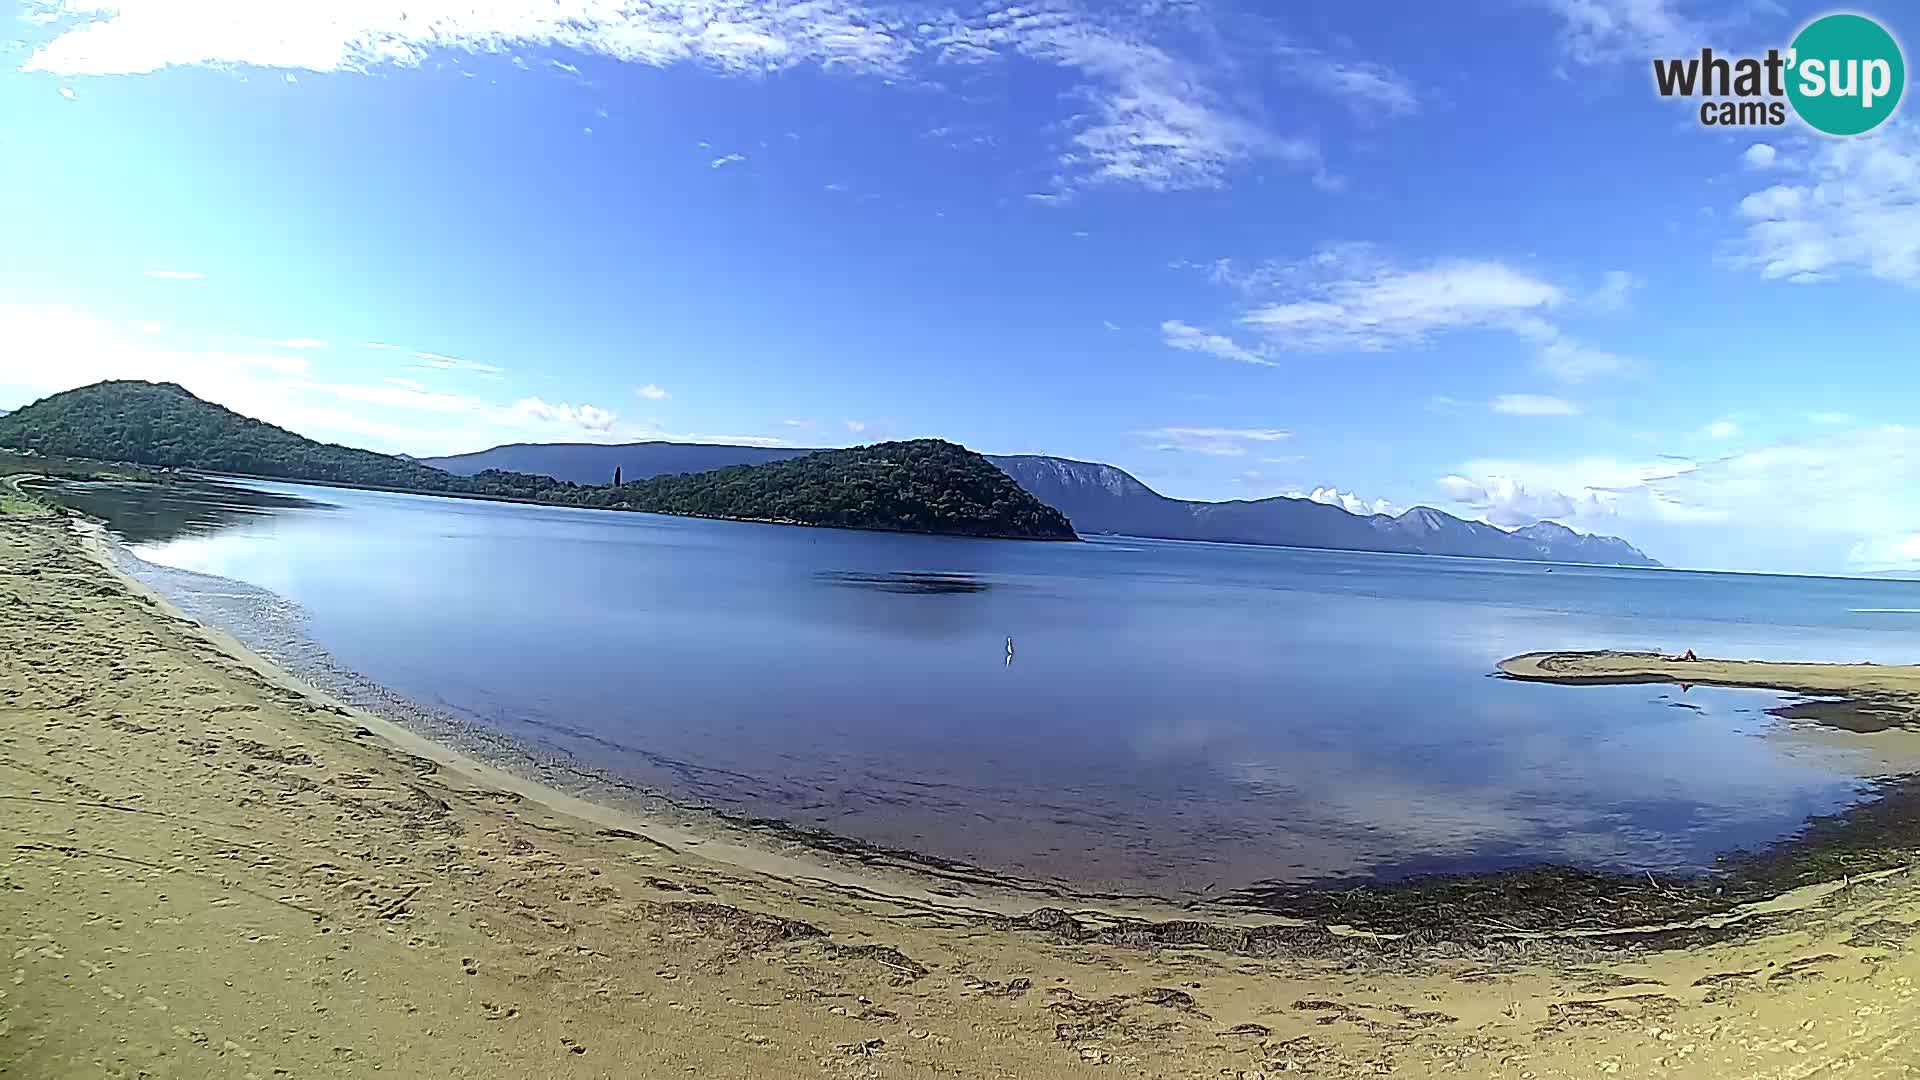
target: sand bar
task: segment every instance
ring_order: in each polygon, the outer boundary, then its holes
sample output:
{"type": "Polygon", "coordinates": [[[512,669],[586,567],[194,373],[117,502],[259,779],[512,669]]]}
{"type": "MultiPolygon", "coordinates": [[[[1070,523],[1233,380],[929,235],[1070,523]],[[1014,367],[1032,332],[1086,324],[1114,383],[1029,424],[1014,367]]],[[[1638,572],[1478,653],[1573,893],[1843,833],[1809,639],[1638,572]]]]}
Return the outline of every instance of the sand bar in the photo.
{"type": "Polygon", "coordinates": [[[923,886],[855,887],[805,860],[767,865],[754,845],[698,836],[670,840],[610,823],[604,811],[461,761],[284,679],[120,579],[66,522],[10,515],[0,521],[0,1076],[159,1077],[890,1077],[1597,1076],[1601,1075],[1900,1076],[1912,1059],[1920,892],[1904,871],[1828,887],[1681,948],[1563,937],[1460,941],[1374,940],[1307,927],[1256,949],[1168,944],[1245,939],[1069,904],[1023,919],[923,886]]]}

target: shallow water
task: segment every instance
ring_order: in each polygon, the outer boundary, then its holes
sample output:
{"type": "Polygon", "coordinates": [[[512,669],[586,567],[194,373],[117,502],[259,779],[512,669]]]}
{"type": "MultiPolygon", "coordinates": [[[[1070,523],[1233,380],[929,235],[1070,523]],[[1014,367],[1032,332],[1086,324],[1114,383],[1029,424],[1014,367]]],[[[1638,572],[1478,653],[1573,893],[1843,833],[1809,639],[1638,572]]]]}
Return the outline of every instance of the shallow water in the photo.
{"type": "Polygon", "coordinates": [[[1906,662],[1920,623],[1920,583],[1687,573],[1115,539],[1054,545],[789,528],[248,482],[228,485],[64,484],[61,498],[110,522],[147,579],[191,610],[278,656],[320,655],[485,730],[543,746],[686,800],[1088,888],[1210,896],[1258,882],[1483,869],[1543,860],[1631,870],[1705,869],[1718,852],[1765,843],[1861,798],[1876,758],[1836,738],[1800,739],[1764,711],[1783,699],[1773,692],[1649,686],[1555,687],[1490,678],[1497,659],[1534,648],[1657,648],[1726,656],[1906,662]]]}

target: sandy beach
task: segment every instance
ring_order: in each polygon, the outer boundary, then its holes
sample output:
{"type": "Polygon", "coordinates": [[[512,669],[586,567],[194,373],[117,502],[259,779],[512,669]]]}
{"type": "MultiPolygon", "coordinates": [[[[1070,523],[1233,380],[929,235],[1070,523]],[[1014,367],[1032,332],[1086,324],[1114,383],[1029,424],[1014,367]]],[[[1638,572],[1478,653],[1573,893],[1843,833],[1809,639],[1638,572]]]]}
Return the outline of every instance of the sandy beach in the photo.
{"type": "MultiPolygon", "coordinates": [[[[0,515],[0,949],[0,1075],[26,1077],[950,1077],[1599,1076],[1882,1077],[1915,1073],[1920,892],[1904,864],[1816,883],[1659,933],[1586,933],[1543,916],[1529,932],[1370,934],[1313,922],[1137,910],[866,869],[803,850],[677,828],[571,798],[455,754],[293,682],[117,575],[94,542],[62,519],[0,515]]],[[[1780,672],[1701,661],[1681,674],[1867,696],[1883,711],[1915,698],[1920,672],[1888,668],[1780,672]]],[[[1579,663],[1532,656],[1503,670],[1516,678],[1677,677],[1647,660],[1579,663]]]]}

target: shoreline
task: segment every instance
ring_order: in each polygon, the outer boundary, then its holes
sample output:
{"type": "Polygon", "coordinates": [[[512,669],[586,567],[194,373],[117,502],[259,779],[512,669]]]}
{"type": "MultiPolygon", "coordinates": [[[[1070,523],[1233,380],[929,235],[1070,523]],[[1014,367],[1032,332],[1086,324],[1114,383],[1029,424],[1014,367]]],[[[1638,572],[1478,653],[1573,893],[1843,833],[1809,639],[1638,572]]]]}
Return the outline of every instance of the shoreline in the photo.
{"type": "MultiPolygon", "coordinates": [[[[72,524],[88,556],[116,579],[269,680],[358,722],[396,752],[444,767],[470,780],[593,825],[769,877],[1016,927],[1033,918],[1083,923],[1092,935],[1125,925],[1136,940],[1156,940],[1169,926],[1240,952],[1319,935],[1361,941],[1392,941],[1410,935],[1468,940],[1532,939],[1557,936],[1632,939],[1656,945],[1705,932],[1734,932],[1759,916],[1816,902],[1853,878],[1900,875],[1920,859],[1920,820],[1910,829],[1913,858],[1852,862],[1816,880],[1786,880],[1776,871],[1729,895],[1725,874],[1673,874],[1585,869],[1551,862],[1497,870],[1386,877],[1361,876],[1295,884],[1257,884],[1186,902],[1162,896],[1088,891],[1060,882],[1031,880],[918,851],[892,849],[828,831],[684,803],[565,758],[545,758],[517,742],[440,716],[439,720],[498,753],[442,740],[374,708],[356,705],[263,656],[232,635],[189,616],[120,564],[118,544],[97,521],[72,524]],[[1554,929],[1525,917],[1544,898],[1557,913],[1571,906],[1578,928],[1554,929]],[[552,777],[557,770],[581,779],[572,789],[552,777]]],[[[1501,677],[1570,683],[1662,680],[1658,672],[1567,673],[1553,668],[1581,657],[1647,663],[1652,653],[1530,653],[1499,662],[1501,677]]],[[[1784,853],[1791,866],[1802,853],[1818,857],[1824,851],[1796,833],[1752,852],[1723,852],[1723,860],[1736,872],[1784,853]]],[[[1828,818],[1809,818],[1806,827],[1838,822],[1829,832],[1844,852],[1849,836],[1848,819],[1895,799],[1920,811],[1920,776],[1915,783],[1828,818]]],[[[1801,687],[1728,677],[1715,685],[1796,691],[1801,687]]],[[[1886,672],[1874,665],[1770,665],[1886,672]]],[[[362,676],[356,676],[379,694],[407,701],[362,676]]],[[[1689,671],[1724,661],[1686,662],[1689,671]]],[[[1790,717],[1797,704],[1768,711],[1790,717]]],[[[1851,703],[1815,702],[1814,706],[1852,707],[1851,703]]],[[[1913,685],[1920,694],[1920,669],[1913,669],[1913,685]]]]}
{"type": "Polygon", "coordinates": [[[1899,1061],[1920,970],[1920,892],[1908,874],[1856,877],[1747,907],[1730,926],[1707,920],[1616,937],[1544,911],[1547,930],[1501,936],[1370,935],[1346,923],[1236,925],[1185,917],[1158,922],[1043,906],[1017,917],[981,912],[975,899],[866,891],[802,865],[787,877],[712,858],[732,852],[703,837],[632,830],[602,810],[501,774],[322,697],[179,614],[101,561],[103,539],[55,518],[0,523],[0,853],[0,1070],[29,1075],[353,1076],[618,1078],[683,1074],[776,1078],[1330,1075],[1580,1076],[1710,1068],[1728,1075],[1775,1075],[1781,1068],[1899,1061]]]}
{"type": "MultiPolygon", "coordinates": [[[[353,705],[262,656],[228,632],[193,618],[153,587],[126,571],[115,555],[115,542],[97,522],[81,521],[72,525],[85,553],[118,582],[265,679],[363,727],[393,752],[430,762],[468,780],[603,829],[622,830],[651,843],[782,880],[799,881],[975,917],[1021,918],[1043,908],[1069,904],[1081,915],[1096,918],[1145,919],[1191,917],[1192,909],[1153,896],[1084,896],[1044,882],[1027,882],[984,868],[952,863],[916,852],[897,852],[833,834],[845,850],[916,861],[895,874],[865,874],[828,857],[818,841],[795,840],[805,851],[796,857],[746,842],[750,834],[796,835],[806,830],[784,823],[754,822],[751,826],[718,811],[676,803],[668,796],[653,796],[679,812],[715,818],[712,828],[677,826],[636,808],[619,806],[565,789],[423,735],[373,709],[353,705]],[[958,884],[987,890],[961,896],[947,890],[958,884]]],[[[1216,912],[1222,922],[1236,925],[1293,924],[1280,916],[1262,920],[1257,913],[1216,912]]],[[[521,751],[529,764],[543,764],[533,753],[521,751]]],[[[594,783],[611,783],[606,777],[592,773],[594,783]]],[[[569,772],[589,772],[568,764],[569,772]]]]}
{"type": "Polygon", "coordinates": [[[1567,685],[1698,685],[1779,691],[1822,700],[1791,703],[1768,711],[1785,719],[1809,719],[1862,734],[1895,729],[1920,732],[1920,667],[1866,663],[1815,663],[1701,658],[1690,660],[1648,652],[1597,650],[1524,653],[1498,662],[1497,674],[1506,679],[1567,685]]]}

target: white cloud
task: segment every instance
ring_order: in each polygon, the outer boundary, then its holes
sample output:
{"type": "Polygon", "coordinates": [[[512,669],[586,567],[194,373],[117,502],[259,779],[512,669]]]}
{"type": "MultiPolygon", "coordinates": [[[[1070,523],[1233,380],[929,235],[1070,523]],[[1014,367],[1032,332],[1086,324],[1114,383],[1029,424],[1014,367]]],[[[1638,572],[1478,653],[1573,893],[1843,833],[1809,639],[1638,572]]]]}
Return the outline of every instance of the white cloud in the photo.
{"type": "Polygon", "coordinates": [[[324,349],[328,347],[328,343],[323,340],[307,337],[303,338],[258,340],[255,344],[263,347],[298,350],[307,350],[324,349]]]}
{"type": "Polygon", "coordinates": [[[1395,260],[1368,243],[1327,245],[1305,259],[1245,263],[1224,259],[1202,264],[1175,262],[1174,268],[1195,269],[1247,298],[1238,322],[1263,338],[1263,348],[1249,348],[1173,320],[1162,325],[1169,344],[1265,362],[1271,351],[1362,352],[1419,347],[1446,333],[1492,330],[1512,335],[1533,349],[1537,368],[1567,382],[1639,370],[1632,359],[1585,345],[1566,335],[1550,317],[1560,309],[1611,312],[1621,310],[1641,281],[1626,271],[1607,271],[1597,289],[1576,292],[1522,267],[1489,258],[1444,258],[1411,265],[1395,260]]]}
{"type": "Polygon", "coordinates": [[[1303,495],[1297,492],[1289,494],[1292,498],[1306,498],[1319,503],[1341,507],[1350,513],[1364,516],[1374,514],[1397,515],[1403,509],[1383,498],[1379,498],[1369,501],[1356,494],[1339,491],[1331,486],[1317,487],[1303,495]]]}
{"type": "Polygon", "coordinates": [[[806,64],[894,74],[915,49],[908,27],[847,0],[671,0],[642,4],[613,0],[491,0],[415,0],[403,6],[372,0],[337,0],[326,4],[234,3],[227,0],[69,0],[59,33],[32,52],[24,69],[98,75],[145,73],[176,65],[225,64],[327,71],[418,65],[434,50],[493,52],[518,44],[593,52],[616,60],[658,66],[692,62],[731,72],[769,72],[806,64]]]}
{"type": "Polygon", "coordinates": [[[501,406],[474,396],[436,392],[415,381],[394,376],[366,385],[317,376],[303,353],[277,350],[238,351],[203,344],[197,347],[161,343],[135,330],[123,330],[75,307],[0,303],[0,405],[20,405],[44,395],[107,379],[134,379],[177,382],[205,399],[316,438],[418,454],[459,452],[497,443],[538,438],[635,438],[638,433],[620,427],[608,411],[591,406],[501,406]]]}
{"type": "Polygon", "coordinates": [[[1504,394],[1494,397],[1489,406],[1494,412],[1510,415],[1535,417],[1544,416],[1578,416],[1582,410],[1575,404],[1558,397],[1533,394],[1504,394]]]}
{"type": "Polygon", "coordinates": [[[636,389],[636,394],[645,399],[658,401],[670,398],[669,392],[654,384],[650,383],[636,389]]]}
{"type": "MultiPolygon", "coordinates": [[[[1232,79],[1239,66],[1216,57],[1197,58],[1179,53],[1154,37],[1148,17],[1156,8],[1076,9],[1062,5],[1028,7],[988,5],[977,17],[951,15],[930,21],[925,47],[945,64],[973,66],[1012,55],[1073,70],[1083,81],[1076,93],[1086,106],[1072,119],[1058,182],[1065,188],[1103,184],[1137,185],[1154,191],[1219,187],[1233,169],[1252,161],[1271,160],[1308,171],[1319,166],[1319,148],[1310,138],[1276,135],[1263,120],[1258,102],[1232,79]]],[[[1205,18],[1204,9],[1184,6],[1171,14],[1178,27],[1205,18]]],[[[1203,37],[1220,37],[1216,27],[1203,37]]]]}
{"type": "Polygon", "coordinates": [[[1558,338],[1540,347],[1536,355],[1536,368],[1564,381],[1575,383],[1598,377],[1623,374],[1635,370],[1637,366],[1631,359],[1605,350],[1585,346],[1566,338],[1558,338]]]}
{"type": "Polygon", "coordinates": [[[1097,84],[1087,92],[1093,119],[1070,138],[1070,148],[1061,156],[1061,166],[1082,182],[1134,184],[1156,191],[1220,187],[1231,168],[1252,158],[1271,158],[1297,166],[1317,165],[1319,149],[1310,139],[1277,136],[1209,88],[1205,70],[1154,45],[1081,29],[1071,34],[1032,44],[1038,53],[1085,72],[1097,84]]]}
{"type": "Polygon", "coordinates": [[[513,412],[545,424],[594,432],[606,432],[612,427],[616,419],[615,415],[607,410],[588,404],[576,406],[566,403],[549,403],[536,396],[517,400],[511,407],[513,412]]]}
{"type": "Polygon", "coordinates": [[[1646,63],[1654,56],[1683,55],[1689,50],[1698,51],[1707,32],[1700,22],[1683,13],[1675,0],[1546,0],[1547,6],[1563,21],[1560,45],[1569,58],[1582,65],[1623,61],[1646,63]]]}
{"type": "MultiPolygon", "coordinates": [[[[1252,364],[1272,366],[1274,362],[1259,353],[1244,347],[1226,336],[1208,332],[1178,320],[1169,320],[1161,323],[1162,341],[1172,348],[1203,353],[1221,358],[1252,364]]],[[[1118,329],[1109,322],[1108,329],[1118,329]]]]}
{"type": "Polygon", "coordinates": [[[1419,101],[1413,86],[1404,76],[1381,64],[1363,61],[1338,59],[1316,50],[1289,45],[1278,48],[1280,74],[1317,88],[1343,103],[1357,115],[1364,117],[1409,115],[1419,111],[1419,101]]]}
{"type": "Polygon", "coordinates": [[[145,276],[156,279],[181,281],[200,280],[204,279],[204,273],[195,271],[161,268],[145,270],[145,276]]]}
{"type": "Polygon", "coordinates": [[[1800,283],[1817,281],[1844,273],[1862,273],[1885,281],[1920,286],[1920,123],[1898,115],[1870,134],[1844,139],[1811,138],[1780,151],[1768,173],[1779,181],[1745,195],[1736,207],[1744,229],[1735,263],[1757,271],[1762,277],[1800,283]]]}
{"type": "Polygon", "coordinates": [[[1440,332],[1474,327],[1515,326],[1514,319],[1550,310],[1566,297],[1562,288],[1522,270],[1491,260],[1449,259],[1414,268],[1396,267],[1364,247],[1331,248],[1299,264],[1270,268],[1267,273],[1294,286],[1295,298],[1254,307],[1239,319],[1278,348],[1317,351],[1372,351],[1421,344],[1440,332]]]}
{"type": "MultiPolygon", "coordinates": [[[[1319,149],[1311,138],[1274,132],[1250,65],[1234,54],[1234,35],[1199,5],[1017,5],[1001,0],[961,11],[909,13],[897,5],[844,0],[418,0],[400,6],[378,0],[338,0],[326,4],[236,3],[231,0],[68,0],[36,41],[23,69],[86,75],[139,74],[179,65],[247,66],[332,72],[415,66],[445,52],[499,53],[521,48],[567,50],[656,67],[694,63],[725,73],[750,76],[808,66],[907,83],[933,81],[947,69],[1015,59],[1067,70],[1079,108],[1048,126],[1065,134],[1056,154],[1061,188],[1117,183],[1161,190],[1216,187],[1249,162],[1273,161],[1322,177],[1319,149]]],[[[1295,74],[1313,89],[1371,113],[1405,114],[1418,106],[1407,80],[1384,66],[1296,49],[1295,74]]]]}
{"type": "Polygon", "coordinates": [[[1748,168],[1756,170],[1764,170],[1772,167],[1776,161],[1777,153],[1776,148],[1766,143],[1754,143],[1747,148],[1742,155],[1742,161],[1748,168]]]}
{"type": "Polygon", "coordinates": [[[1456,473],[1441,477],[1437,485],[1452,501],[1494,524],[1511,528],[1549,519],[1569,524],[1578,519],[1607,520],[1623,513],[1623,502],[1632,504],[1626,514],[1669,521],[1708,520],[1701,511],[1655,493],[1650,484],[1681,475],[1695,467],[1691,461],[1626,462],[1604,457],[1591,457],[1564,463],[1535,463],[1495,460],[1465,462],[1456,473]]]}
{"type": "Polygon", "coordinates": [[[1587,305],[1601,312],[1617,313],[1627,309],[1633,295],[1644,283],[1638,276],[1623,270],[1608,270],[1603,276],[1601,286],[1586,298],[1587,305]]]}
{"type": "Polygon", "coordinates": [[[59,96],[68,101],[73,101],[77,99],[76,93],[71,87],[61,86],[57,92],[59,96]]]}
{"type": "Polygon", "coordinates": [[[864,433],[867,427],[865,422],[854,420],[844,420],[843,424],[846,430],[851,434],[858,435],[864,433]]]}
{"type": "Polygon", "coordinates": [[[128,323],[132,329],[143,334],[152,335],[161,333],[165,328],[162,323],[152,320],[136,320],[128,323]]]}
{"type": "Polygon", "coordinates": [[[712,159],[709,168],[717,169],[747,161],[747,157],[739,153],[729,153],[712,159]]]}
{"type": "Polygon", "coordinates": [[[1249,445],[1277,442],[1292,438],[1292,432],[1280,429],[1228,428],[1211,427],[1165,427],[1141,433],[1143,437],[1154,440],[1158,449],[1224,457],[1240,457],[1247,455],[1249,445]]]}
{"type": "MultiPolygon", "coordinates": [[[[501,373],[502,369],[496,366],[447,355],[423,351],[416,351],[411,354],[417,362],[414,366],[444,370],[454,370],[496,375],[501,373]]],[[[370,343],[368,347],[381,348],[395,348],[370,343]]]]}
{"type": "MultiPolygon", "coordinates": [[[[1581,508],[1580,500],[1556,490],[1536,491],[1509,477],[1493,476],[1478,482],[1456,474],[1442,477],[1437,483],[1447,497],[1493,524],[1507,528],[1519,527],[1545,520],[1556,520],[1576,517],[1581,508]]],[[[1598,507],[1597,496],[1587,495],[1590,505],[1598,507]]]]}
{"type": "Polygon", "coordinates": [[[1810,422],[1825,426],[1835,426],[1849,424],[1854,420],[1849,413],[1833,411],[1819,411],[1807,414],[1807,418],[1810,422]]]}
{"type": "Polygon", "coordinates": [[[1703,433],[1712,439],[1723,440],[1731,438],[1739,433],[1740,429],[1736,422],[1727,418],[1720,418],[1705,426],[1703,433]]]}
{"type": "Polygon", "coordinates": [[[1920,567],[1907,543],[1920,527],[1920,427],[1884,425],[1831,430],[1704,459],[1666,458],[1637,461],[1598,456],[1567,461],[1478,460],[1461,464],[1440,488],[1464,506],[1485,511],[1496,524],[1524,524],[1528,518],[1552,517],[1624,536],[1676,566],[1825,572],[1920,567]]]}

